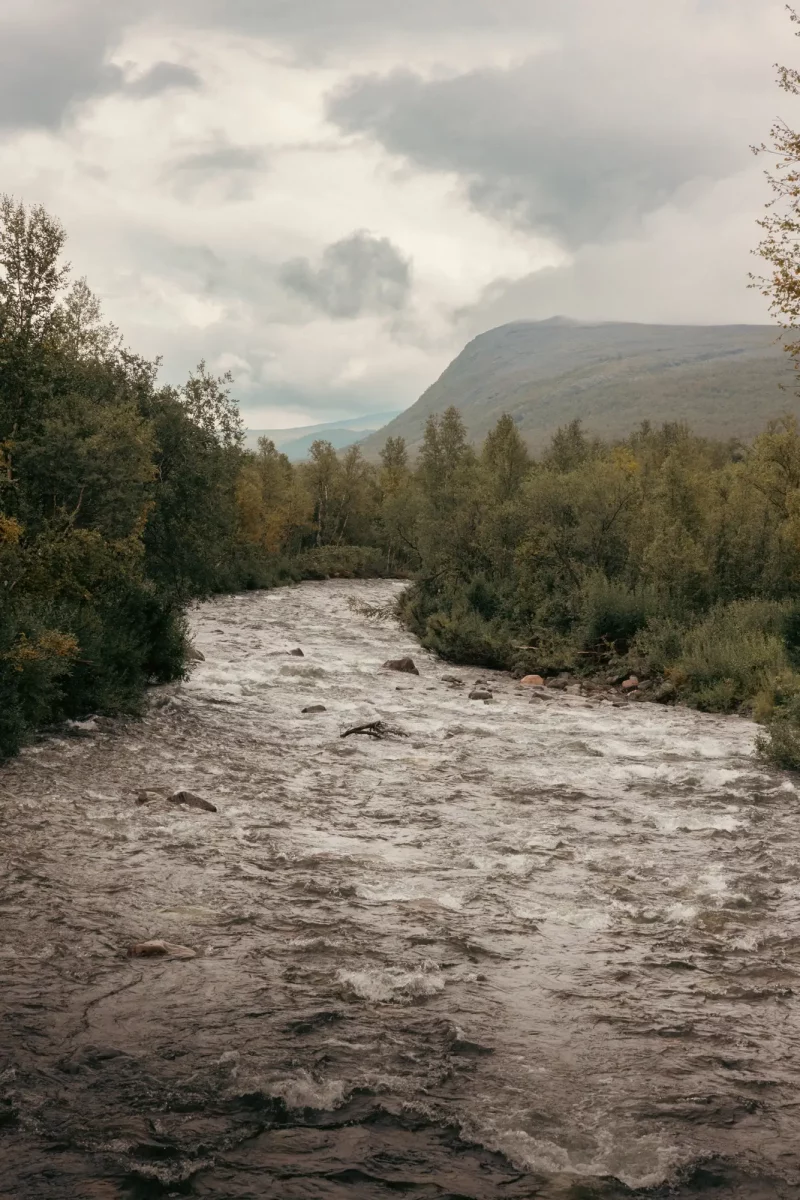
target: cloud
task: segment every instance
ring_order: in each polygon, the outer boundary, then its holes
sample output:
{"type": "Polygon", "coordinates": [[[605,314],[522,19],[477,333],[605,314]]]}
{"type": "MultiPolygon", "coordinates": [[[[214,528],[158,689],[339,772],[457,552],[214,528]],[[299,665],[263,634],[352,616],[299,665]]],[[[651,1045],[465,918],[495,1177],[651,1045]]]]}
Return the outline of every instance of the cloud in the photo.
{"type": "Polygon", "coordinates": [[[9,129],[40,128],[57,129],[81,102],[121,91],[134,98],[148,98],[169,90],[199,88],[201,81],[193,69],[172,61],[159,61],[129,82],[123,69],[109,60],[114,49],[119,43],[126,26],[147,12],[149,0],[134,0],[124,8],[97,0],[75,0],[67,6],[52,0],[34,0],[33,4],[7,0],[0,14],[0,126],[9,129]]]}
{"type": "Polygon", "coordinates": [[[258,180],[268,164],[266,152],[260,147],[234,144],[221,137],[204,149],[199,149],[178,159],[177,163],[168,165],[164,176],[172,182],[178,195],[186,199],[196,196],[199,189],[213,187],[219,188],[227,201],[242,201],[250,198],[258,180]]]}
{"type": "Polygon", "coordinates": [[[399,311],[407,302],[411,285],[411,271],[409,262],[388,238],[378,238],[362,230],[329,246],[323,252],[320,265],[314,268],[307,258],[300,257],[289,260],[280,269],[280,280],[286,289],[320,311],[336,319],[353,318],[368,312],[377,313],[399,311]]]}
{"type": "Polygon", "coordinates": [[[19,0],[9,0],[0,14],[0,125],[6,128],[57,127],[72,104],[89,96],[105,92],[122,84],[122,73],[105,62],[106,55],[115,35],[114,22],[100,2],[76,3],[75,8],[51,3],[26,6],[19,0]]]}
{"type": "Polygon", "coordinates": [[[757,140],[768,122],[763,79],[755,77],[745,55],[752,55],[741,22],[727,33],[716,25],[713,32],[731,58],[721,69],[711,56],[711,35],[700,20],[690,39],[678,20],[655,20],[662,47],[657,56],[644,23],[652,19],[620,1],[617,14],[629,13],[614,54],[587,12],[587,27],[565,30],[560,41],[507,68],[475,69],[446,78],[431,78],[407,69],[352,79],[330,98],[329,116],[347,134],[368,137],[419,170],[453,173],[477,208],[506,223],[547,233],[569,247],[627,236],[647,214],[657,211],[686,189],[699,190],[741,170],[749,156],[749,140],[757,140]],[[741,59],[742,69],[737,79],[729,67],[741,59]],[[698,89],[697,80],[705,75],[709,85],[698,89]]]}
{"type": "Polygon", "coordinates": [[[197,72],[183,65],[167,61],[160,61],[134,80],[123,85],[123,90],[129,95],[142,98],[148,98],[172,89],[198,89],[202,82],[197,72]]]}

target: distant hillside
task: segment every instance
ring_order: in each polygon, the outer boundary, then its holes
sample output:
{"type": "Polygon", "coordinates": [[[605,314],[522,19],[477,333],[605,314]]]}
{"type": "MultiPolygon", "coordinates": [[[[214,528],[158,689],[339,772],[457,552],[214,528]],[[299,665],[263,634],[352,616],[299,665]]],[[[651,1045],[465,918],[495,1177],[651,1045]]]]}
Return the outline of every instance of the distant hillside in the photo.
{"type": "Polygon", "coordinates": [[[583,323],[560,318],[539,322],[517,322],[493,329],[473,339],[418,401],[363,443],[365,452],[373,458],[389,435],[403,435],[412,451],[419,447],[427,416],[455,405],[461,410],[471,439],[480,440],[503,412],[511,413],[532,449],[540,450],[558,426],[580,417],[589,431],[611,437],[625,435],[642,421],[684,420],[699,434],[722,438],[754,436],[769,419],[788,411],[800,414],[791,364],[776,341],[777,330],[770,326],[678,326],[617,323],[583,323]]]}
{"type": "Polygon", "coordinates": [[[301,461],[306,457],[313,441],[319,439],[327,440],[337,449],[343,449],[361,440],[371,432],[378,429],[397,416],[398,412],[386,412],[308,426],[272,430],[246,430],[246,444],[255,450],[259,437],[269,437],[278,448],[293,461],[301,461]]]}

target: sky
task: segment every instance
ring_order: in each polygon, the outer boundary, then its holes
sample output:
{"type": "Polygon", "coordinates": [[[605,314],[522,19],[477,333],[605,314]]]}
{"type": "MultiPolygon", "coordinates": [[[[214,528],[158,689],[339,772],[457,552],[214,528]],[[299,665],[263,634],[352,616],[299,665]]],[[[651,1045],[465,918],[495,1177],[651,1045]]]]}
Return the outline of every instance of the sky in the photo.
{"type": "Polygon", "coordinates": [[[233,390],[250,428],[285,427],[405,408],[418,397],[471,337],[502,322],[565,315],[580,319],[688,323],[765,322],[765,300],[747,284],[768,187],[751,145],[764,141],[775,118],[800,123],[800,101],[777,90],[774,63],[799,64],[800,50],[782,0],[363,0],[5,0],[0,8],[0,188],[29,204],[41,203],[65,224],[74,272],[85,277],[134,351],[162,359],[162,379],[178,383],[200,359],[235,376],[233,390]]]}

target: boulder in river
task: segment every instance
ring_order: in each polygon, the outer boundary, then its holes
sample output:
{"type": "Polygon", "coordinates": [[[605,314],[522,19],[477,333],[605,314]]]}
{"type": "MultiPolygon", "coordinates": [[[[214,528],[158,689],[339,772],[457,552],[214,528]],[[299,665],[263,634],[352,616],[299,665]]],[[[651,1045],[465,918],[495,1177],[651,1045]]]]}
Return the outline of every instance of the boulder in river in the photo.
{"type": "Polygon", "coordinates": [[[622,687],[623,691],[633,691],[639,687],[639,681],[637,676],[632,675],[622,682],[622,687]]]}
{"type": "Polygon", "coordinates": [[[391,670],[419,675],[419,671],[411,657],[405,657],[393,660],[388,660],[382,664],[383,669],[391,670]]]}
{"type": "Polygon", "coordinates": [[[290,651],[290,655],[296,657],[304,657],[304,653],[302,649],[298,647],[290,651]]]}
{"type": "Polygon", "coordinates": [[[186,790],[180,790],[173,793],[169,796],[169,803],[176,805],[182,805],[186,807],[202,811],[213,812],[218,811],[215,805],[208,800],[196,794],[186,790]]]}
{"type": "Polygon", "coordinates": [[[135,944],[129,947],[127,953],[129,957],[170,957],[184,959],[190,959],[196,957],[196,951],[184,946],[171,943],[158,939],[154,939],[135,944]]]}
{"type": "Polygon", "coordinates": [[[302,709],[302,714],[313,714],[327,711],[325,706],[321,704],[308,705],[302,709]]]}
{"type": "Polygon", "coordinates": [[[187,662],[205,662],[205,657],[202,652],[193,645],[191,645],[187,648],[186,657],[187,662]]]}
{"type": "Polygon", "coordinates": [[[465,682],[457,677],[450,675],[446,675],[441,677],[441,681],[449,684],[453,686],[463,687],[465,682]]]}
{"type": "Polygon", "coordinates": [[[543,677],[537,674],[531,674],[523,677],[520,682],[523,686],[540,687],[546,686],[543,677]]]}
{"type": "Polygon", "coordinates": [[[485,688],[480,688],[476,687],[469,694],[469,700],[476,700],[489,701],[493,699],[493,693],[489,690],[485,688]]]}

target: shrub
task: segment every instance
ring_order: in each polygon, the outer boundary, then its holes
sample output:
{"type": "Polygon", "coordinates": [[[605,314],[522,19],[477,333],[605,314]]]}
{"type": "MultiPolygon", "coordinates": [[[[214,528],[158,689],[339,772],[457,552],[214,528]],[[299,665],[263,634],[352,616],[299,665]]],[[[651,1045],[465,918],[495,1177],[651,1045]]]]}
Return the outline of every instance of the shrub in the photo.
{"type": "Polygon", "coordinates": [[[635,591],[621,581],[610,580],[601,572],[592,572],[583,583],[581,598],[582,619],[579,637],[586,649],[605,645],[618,653],[626,653],[631,641],[647,621],[649,614],[654,610],[654,599],[643,590],[635,591]]]}
{"type": "Polygon", "coordinates": [[[780,632],[783,616],[782,605],[757,601],[738,601],[726,606],[718,606],[683,636],[681,653],[670,673],[687,698],[706,711],[732,711],[753,699],[789,666],[786,648],[780,632]]]}

